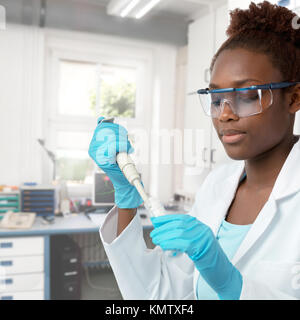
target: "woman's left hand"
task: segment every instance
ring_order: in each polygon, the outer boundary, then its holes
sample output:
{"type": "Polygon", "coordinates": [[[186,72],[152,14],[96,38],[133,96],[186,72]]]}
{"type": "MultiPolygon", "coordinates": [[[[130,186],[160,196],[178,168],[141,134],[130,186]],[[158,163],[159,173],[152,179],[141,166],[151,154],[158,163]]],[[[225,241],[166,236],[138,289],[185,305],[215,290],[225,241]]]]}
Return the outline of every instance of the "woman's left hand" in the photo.
{"type": "Polygon", "coordinates": [[[209,227],[201,222],[196,218],[187,214],[171,214],[150,218],[155,229],[150,234],[153,243],[160,246],[164,250],[172,250],[184,252],[194,261],[201,261],[204,268],[206,263],[204,260],[209,252],[209,251],[214,250],[216,239],[209,227]]]}
{"type": "Polygon", "coordinates": [[[150,234],[153,243],[160,246],[164,250],[173,250],[183,252],[187,254],[208,284],[215,290],[221,299],[238,299],[240,295],[242,286],[242,277],[238,270],[233,266],[222,249],[210,228],[196,218],[187,214],[171,214],[150,218],[153,224],[154,229],[150,234]]]}

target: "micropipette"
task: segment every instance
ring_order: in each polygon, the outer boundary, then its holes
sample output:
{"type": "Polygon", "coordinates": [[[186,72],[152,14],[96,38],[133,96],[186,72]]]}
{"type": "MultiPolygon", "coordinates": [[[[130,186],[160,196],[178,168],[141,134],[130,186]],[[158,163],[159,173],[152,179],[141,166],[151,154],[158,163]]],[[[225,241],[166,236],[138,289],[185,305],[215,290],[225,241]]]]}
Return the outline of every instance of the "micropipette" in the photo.
{"type": "MultiPolygon", "coordinates": [[[[145,207],[150,214],[150,215],[155,217],[166,214],[164,207],[161,204],[158,199],[148,196],[142,184],[140,175],[137,170],[133,161],[130,156],[125,152],[121,152],[116,155],[116,160],[120,168],[124,175],[127,179],[137,190],[144,202],[145,207]]],[[[113,123],[115,118],[102,118],[98,123],[98,125],[104,122],[109,122],[113,123]]]]}
{"type": "Polygon", "coordinates": [[[130,156],[126,152],[122,152],[117,154],[117,162],[122,172],[129,182],[131,184],[136,188],[141,197],[144,201],[144,204],[150,215],[155,217],[166,214],[164,207],[161,204],[156,198],[148,196],[144,189],[143,185],[142,185],[140,176],[136,169],[135,165],[130,156]]]}

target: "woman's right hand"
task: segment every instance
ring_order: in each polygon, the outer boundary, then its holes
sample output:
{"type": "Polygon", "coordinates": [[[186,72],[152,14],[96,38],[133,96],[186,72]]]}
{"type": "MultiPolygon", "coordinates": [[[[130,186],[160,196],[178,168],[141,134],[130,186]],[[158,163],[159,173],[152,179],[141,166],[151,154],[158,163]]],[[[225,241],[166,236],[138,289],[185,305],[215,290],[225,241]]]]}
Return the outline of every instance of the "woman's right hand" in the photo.
{"type": "Polygon", "coordinates": [[[97,126],[94,132],[88,151],[89,155],[95,162],[107,175],[110,179],[115,189],[115,203],[120,208],[137,208],[143,201],[135,187],[130,184],[120,169],[116,161],[116,155],[120,152],[132,153],[133,149],[128,139],[127,129],[117,124],[109,122],[101,122],[105,117],[100,117],[97,121],[97,126]]]}

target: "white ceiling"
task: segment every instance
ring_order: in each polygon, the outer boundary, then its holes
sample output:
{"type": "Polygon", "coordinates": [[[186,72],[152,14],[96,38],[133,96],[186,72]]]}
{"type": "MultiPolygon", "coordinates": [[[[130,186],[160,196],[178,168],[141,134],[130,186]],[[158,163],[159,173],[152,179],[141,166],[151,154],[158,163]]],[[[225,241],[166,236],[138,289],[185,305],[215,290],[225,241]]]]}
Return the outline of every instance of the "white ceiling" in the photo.
{"type": "Polygon", "coordinates": [[[192,0],[161,0],[161,2],[156,6],[157,7],[153,10],[160,11],[167,13],[172,13],[187,18],[193,15],[194,13],[203,9],[210,3],[217,2],[213,0],[202,1],[192,0]]]}
{"type": "MultiPolygon", "coordinates": [[[[191,20],[202,12],[208,8],[208,5],[217,5],[225,2],[225,0],[161,0],[159,4],[155,6],[148,16],[163,16],[174,17],[179,19],[183,21],[187,21],[191,20]]],[[[95,5],[99,5],[105,7],[111,0],[71,0],[76,1],[92,3],[95,5]]]]}

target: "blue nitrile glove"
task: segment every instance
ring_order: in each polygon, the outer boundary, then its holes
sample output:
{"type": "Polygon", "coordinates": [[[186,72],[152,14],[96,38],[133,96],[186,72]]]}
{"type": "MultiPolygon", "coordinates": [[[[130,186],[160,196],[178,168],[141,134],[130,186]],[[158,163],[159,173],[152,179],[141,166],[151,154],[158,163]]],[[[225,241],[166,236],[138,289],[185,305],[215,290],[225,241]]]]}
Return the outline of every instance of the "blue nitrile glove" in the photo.
{"type": "Polygon", "coordinates": [[[160,246],[164,250],[177,250],[186,253],[194,263],[201,275],[218,295],[221,300],[235,300],[239,299],[242,287],[242,277],[239,271],[231,263],[222,249],[210,228],[196,218],[186,214],[170,214],[161,216],[150,218],[153,224],[154,229],[150,234],[153,243],[160,246]]]}
{"type": "Polygon", "coordinates": [[[88,152],[90,156],[96,163],[107,175],[110,179],[115,189],[115,203],[120,208],[137,208],[143,201],[134,186],[130,184],[120,169],[116,161],[116,157],[117,153],[122,152],[132,153],[133,149],[128,139],[127,130],[123,127],[114,123],[106,122],[98,123],[105,117],[100,117],[97,121],[97,126],[90,144],[88,152]]]}

